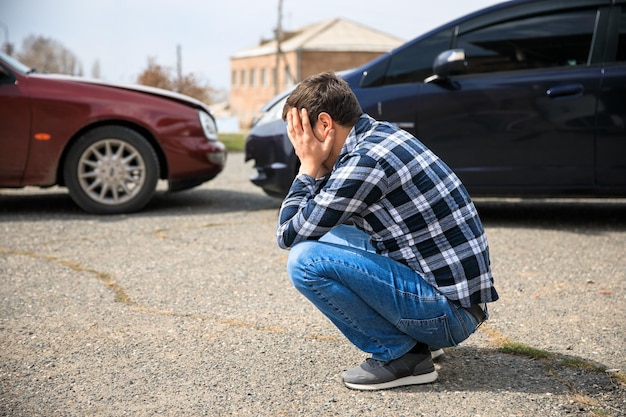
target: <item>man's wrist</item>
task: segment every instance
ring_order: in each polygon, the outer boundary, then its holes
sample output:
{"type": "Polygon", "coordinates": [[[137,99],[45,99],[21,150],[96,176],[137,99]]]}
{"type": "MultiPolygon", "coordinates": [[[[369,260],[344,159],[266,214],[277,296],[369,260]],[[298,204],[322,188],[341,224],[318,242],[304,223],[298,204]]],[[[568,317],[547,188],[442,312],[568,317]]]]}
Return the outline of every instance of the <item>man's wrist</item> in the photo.
{"type": "Polygon", "coordinates": [[[311,177],[316,178],[317,172],[318,174],[319,168],[317,167],[313,167],[301,165],[298,173],[307,175],[311,177]]]}

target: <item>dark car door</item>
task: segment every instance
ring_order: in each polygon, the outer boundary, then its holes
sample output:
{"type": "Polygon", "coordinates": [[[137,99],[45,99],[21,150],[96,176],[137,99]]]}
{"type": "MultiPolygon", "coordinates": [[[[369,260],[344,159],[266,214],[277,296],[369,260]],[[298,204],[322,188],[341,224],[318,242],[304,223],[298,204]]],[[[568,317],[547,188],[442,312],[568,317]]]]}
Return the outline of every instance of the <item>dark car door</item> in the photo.
{"type": "Polygon", "coordinates": [[[28,153],[30,130],[30,107],[29,100],[24,91],[25,85],[17,82],[12,72],[0,64],[0,186],[20,186],[28,153]]]}
{"type": "Polygon", "coordinates": [[[596,173],[598,185],[604,190],[619,189],[623,191],[626,186],[626,1],[620,6],[615,6],[608,26],[606,59],[607,63],[604,72],[601,93],[598,105],[598,125],[596,151],[596,160],[597,164],[596,173]]]}
{"type": "Polygon", "coordinates": [[[595,114],[601,87],[602,65],[589,65],[597,16],[597,7],[530,15],[474,28],[471,22],[460,24],[454,47],[465,50],[468,65],[466,75],[423,85],[418,104],[417,135],[456,171],[471,192],[517,192],[522,190],[543,191],[589,189],[594,183],[595,114]]]}

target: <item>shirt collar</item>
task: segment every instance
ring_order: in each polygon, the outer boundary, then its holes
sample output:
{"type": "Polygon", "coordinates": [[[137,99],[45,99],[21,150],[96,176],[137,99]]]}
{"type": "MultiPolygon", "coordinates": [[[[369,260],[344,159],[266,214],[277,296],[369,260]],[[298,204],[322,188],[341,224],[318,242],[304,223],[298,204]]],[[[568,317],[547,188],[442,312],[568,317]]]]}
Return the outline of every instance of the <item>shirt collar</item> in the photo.
{"type": "Polygon", "coordinates": [[[343,159],[342,158],[354,151],[359,143],[362,136],[369,128],[374,121],[375,120],[368,115],[363,113],[359,118],[353,127],[350,131],[342,148],[339,154],[337,162],[343,159]]]}

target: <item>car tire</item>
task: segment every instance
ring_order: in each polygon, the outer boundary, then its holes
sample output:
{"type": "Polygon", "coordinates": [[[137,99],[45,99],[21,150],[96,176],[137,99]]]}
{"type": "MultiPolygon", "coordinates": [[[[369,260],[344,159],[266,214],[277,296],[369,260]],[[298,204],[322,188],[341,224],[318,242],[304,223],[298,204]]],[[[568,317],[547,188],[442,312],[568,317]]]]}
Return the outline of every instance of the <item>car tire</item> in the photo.
{"type": "Polygon", "coordinates": [[[158,158],[151,144],[138,132],[122,126],[106,126],[96,128],[82,135],[70,148],[64,166],[64,177],[70,196],[77,205],[87,212],[95,214],[115,214],[135,212],[143,208],[153,197],[160,174],[158,158]]]}

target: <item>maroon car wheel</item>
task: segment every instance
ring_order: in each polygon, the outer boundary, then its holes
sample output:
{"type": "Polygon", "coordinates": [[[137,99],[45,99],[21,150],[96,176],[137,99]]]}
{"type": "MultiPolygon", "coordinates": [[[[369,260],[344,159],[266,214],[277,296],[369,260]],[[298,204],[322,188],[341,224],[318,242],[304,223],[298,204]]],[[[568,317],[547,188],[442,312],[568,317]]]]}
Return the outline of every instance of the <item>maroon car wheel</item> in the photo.
{"type": "Polygon", "coordinates": [[[144,207],[153,196],[159,176],[159,163],[154,150],[148,141],[140,134],[130,129],[119,126],[105,126],[87,132],[72,146],[65,161],[64,170],[65,183],[73,200],[85,211],[97,214],[113,214],[134,212],[144,207]]]}

